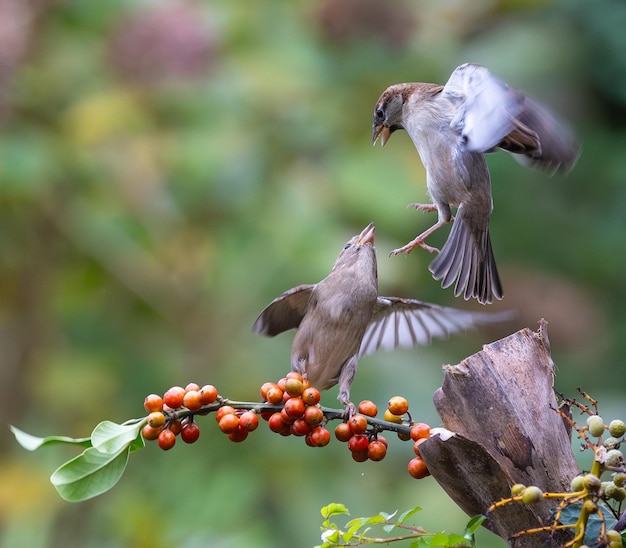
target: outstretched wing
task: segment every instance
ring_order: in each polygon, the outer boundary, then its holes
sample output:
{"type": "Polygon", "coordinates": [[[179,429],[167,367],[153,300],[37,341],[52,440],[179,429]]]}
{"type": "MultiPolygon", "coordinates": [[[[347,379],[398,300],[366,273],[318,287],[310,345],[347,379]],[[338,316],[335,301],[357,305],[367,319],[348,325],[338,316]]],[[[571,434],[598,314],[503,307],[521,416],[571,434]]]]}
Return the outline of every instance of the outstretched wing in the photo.
{"type": "Polygon", "coordinates": [[[297,328],[302,321],[308,305],[314,285],[300,285],[287,291],[275,299],[264,309],[256,320],[253,326],[253,332],[266,336],[271,337],[293,328],[297,328]]]}
{"type": "Polygon", "coordinates": [[[468,151],[488,152],[501,148],[515,155],[519,161],[551,173],[570,171],[579,156],[579,148],[570,131],[543,106],[493,76],[484,66],[465,64],[458,67],[451,75],[442,92],[458,108],[450,124],[468,151]]]}
{"type": "Polygon", "coordinates": [[[473,327],[484,324],[493,324],[510,320],[513,316],[512,312],[494,313],[465,311],[436,305],[415,300],[391,297],[379,297],[360,347],[359,356],[369,355],[380,348],[389,350],[399,347],[409,348],[418,345],[425,345],[430,343],[432,337],[446,337],[450,334],[466,330],[473,327]]]}

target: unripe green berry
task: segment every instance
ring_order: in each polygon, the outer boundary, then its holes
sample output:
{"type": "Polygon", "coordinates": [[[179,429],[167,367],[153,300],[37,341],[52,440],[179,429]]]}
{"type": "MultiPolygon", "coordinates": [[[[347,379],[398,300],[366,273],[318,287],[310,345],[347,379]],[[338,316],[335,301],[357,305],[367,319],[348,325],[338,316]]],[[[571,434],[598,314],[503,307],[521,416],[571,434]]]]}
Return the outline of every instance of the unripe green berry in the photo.
{"type": "Polygon", "coordinates": [[[626,479],[626,474],[622,472],[621,472],[614,474],[613,479],[614,484],[618,487],[623,487],[626,479]]]}
{"type": "Polygon", "coordinates": [[[525,504],[532,504],[537,502],[542,499],[542,495],[543,495],[542,491],[539,487],[535,486],[529,486],[524,489],[521,494],[522,496],[522,502],[525,504]]]}
{"type": "Polygon", "coordinates": [[[626,497],[626,489],[622,487],[618,487],[613,497],[616,501],[622,502],[626,497]]]}
{"type": "Polygon", "coordinates": [[[612,482],[603,482],[602,487],[603,495],[610,499],[614,499],[618,489],[620,489],[612,482]]]}
{"type": "Polygon", "coordinates": [[[521,495],[524,490],[526,486],[522,484],[514,484],[511,488],[511,495],[514,496],[521,495]]]}
{"type": "Polygon", "coordinates": [[[615,467],[622,466],[624,463],[624,459],[623,455],[621,451],[616,449],[612,449],[607,452],[605,464],[608,466],[615,467]]]}
{"type": "Polygon", "coordinates": [[[572,492],[576,492],[581,491],[584,489],[584,483],[583,476],[579,475],[573,478],[571,482],[570,488],[572,492]]]}
{"type": "Polygon", "coordinates": [[[606,532],[606,538],[608,542],[608,548],[621,548],[622,544],[622,537],[620,533],[614,530],[610,530],[606,532]]]}
{"type": "Polygon", "coordinates": [[[601,437],[605,431],[605,427],[604,423],[602,419],[599,415],[593,415],[587,418],[587,424],[590,434],[594,437],[601,437]]]}
{"type": "Polygon", "coordinates": [[[609,431],[612,436],[619,438],[623,436],[626,432],[626,424],[621,420],[616,420],[611,421],[609,425],[609,431]]]}
{"type": "Polygon", "coordinates": [[[599,490],[601,486],[601,482],[599,478],[592,474],[586,474],[583,478],[583,484],[586,489],[590,491],[594,492],[599,490]]]}
{"type": "Polygon", "coordinates": [[[603,443],[604,447],[609,450],[612,449],[619,449],[620,444],[620,440],[618,438],[614,437],[608,437],[603,443]]]}

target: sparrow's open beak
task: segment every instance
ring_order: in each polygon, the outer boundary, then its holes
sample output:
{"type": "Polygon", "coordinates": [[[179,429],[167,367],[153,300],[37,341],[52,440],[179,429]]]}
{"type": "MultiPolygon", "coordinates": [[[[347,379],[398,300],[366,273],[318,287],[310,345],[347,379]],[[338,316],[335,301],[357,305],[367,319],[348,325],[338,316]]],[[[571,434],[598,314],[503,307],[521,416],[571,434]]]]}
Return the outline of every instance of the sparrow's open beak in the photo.
{"type": "Polygon", "coordinates": [[[374,245],[375,227],[374,223],[372,222],[365,227],[358,237],[357,243],[361,245],[368,243],[374,245]]]}
{"type": "Polygon", "coordinates": [[[373,133],[372,144],[375,145],[378,139],[380,135],[381,138],[381,146],[385,145],[392,133],[388,126],[384,124],[379,125],[374,127],[373,133]]]}

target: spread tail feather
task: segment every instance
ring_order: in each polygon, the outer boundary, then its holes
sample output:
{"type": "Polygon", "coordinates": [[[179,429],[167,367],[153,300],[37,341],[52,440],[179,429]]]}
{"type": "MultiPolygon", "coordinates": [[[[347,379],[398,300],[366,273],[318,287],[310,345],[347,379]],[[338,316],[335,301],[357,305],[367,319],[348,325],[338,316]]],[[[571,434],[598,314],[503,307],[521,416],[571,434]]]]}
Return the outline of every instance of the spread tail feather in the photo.
{"type": "Polygon", "coordinates": [[[474,297],[482,304],[490,304],[493,298],[501,299],[503,295],[502,288],[493,253],[488,227],[473,230],[467,226],[467,222],[461,214],[456,215],[450,234],[441,252],[428,268],[436,280],[442,280],[442,287],[447,288],[455,282],[454,294],[457,298],[461,293],[466,301],[474,297]]]}

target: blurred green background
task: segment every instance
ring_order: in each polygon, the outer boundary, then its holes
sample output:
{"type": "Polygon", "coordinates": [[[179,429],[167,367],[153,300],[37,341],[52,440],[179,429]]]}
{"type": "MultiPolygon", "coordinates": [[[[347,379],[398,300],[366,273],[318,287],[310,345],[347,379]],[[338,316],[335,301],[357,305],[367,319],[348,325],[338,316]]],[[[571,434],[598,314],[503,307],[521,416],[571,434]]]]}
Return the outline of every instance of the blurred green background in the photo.
{"type": "MultiPolygon", "coordinates": [[[[127,546],[307,547],[319,543],[320,506],[343,501],[356,517],[422,505],[417,521],[429,530],[462,531],[467,520],[431,479],[413,481],[405,471],[413,450],[395,439],[384,462],[355,465],[345,447],[335,442],[323,450],[308,449],[299,438],[280,438],[263,427],[240,446],[227,441],[210,416],[201,421],[200,442],[164,453],[153,444],[132,457],[125,476],[111,492],[81,505],[62,502],[47,479],[51,471],[75,453],[56,446],[31,455],[18,447],[8,430],[8,422],[34,434],[88,435],[97,422],[141,416],[144,395],[191,381],[215,384],[225,397],[256,400],[261,382],[278,379],[288,370],[291,334],[268,340],[252,335],[251,325],[262,308],[285,289],[324,278],[344,242],[371,221],[376,221],[380,292],[472,309],[430,278],[426,267],[432,258],[422,251],[390,259],[388,253],[434,222],[434,217],[404,207],[426,199],[424,171],[407,134],[398,132],[384,149],[370,146],[373,103],[387,85],[403,81],[443,82],[460,62],[486,64],[496,75],[541,99],[571,123],[584,146],[576,169],[566,178],[550,178],[522,167],[505,153],[490,156],[494,201],[492,236],[506,297],[491,309],[518,309],[517,321],[498,330],[482,331],[415,350],[379,354],[362,360],[352,394],[354,402],[367,397],[382,406],[392,394],[406,395],[415,418],[438,425],[431,399],[442,378],[441,364],[458,362],[487,343],[546,317],[557,370],[556,386],[572,397],[579,384],[599,399],[606,415],[624,413],[626,334],[626,56],[626,4],[621,0],[447,0],[415,1],[349,0],[232,2],[215,0],[69,2],[0,0],[0,344],[3,431],[0,437],[0,545],[4,547],[127,546]]],[[[479,535],[479,546],[505,546],[486,530],[479,535]]],[[[430,241],[440,245],[448,232],[445,228],[430,241]]],[[[323,399],[334,406],[335,389],[323,399]]]]}

